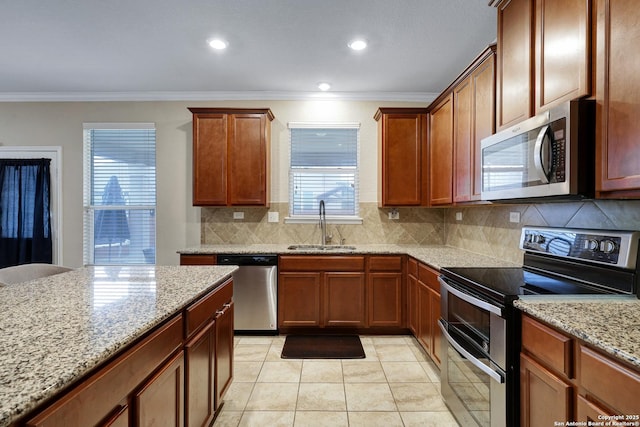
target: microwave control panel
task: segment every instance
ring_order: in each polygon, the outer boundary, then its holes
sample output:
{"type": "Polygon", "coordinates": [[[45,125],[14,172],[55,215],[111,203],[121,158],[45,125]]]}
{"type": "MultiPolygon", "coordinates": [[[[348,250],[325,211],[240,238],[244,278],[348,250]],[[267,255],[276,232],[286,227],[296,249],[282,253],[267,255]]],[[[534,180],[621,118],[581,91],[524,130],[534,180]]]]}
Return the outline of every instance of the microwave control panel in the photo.
{"type": "Polygon", "coordinates": [[[566,118],[562,118],[549,123],[551,139],[550,155],[551,161],[551,171],[550,182],[554,183],[565,182],[566,178],[566,118]]]}

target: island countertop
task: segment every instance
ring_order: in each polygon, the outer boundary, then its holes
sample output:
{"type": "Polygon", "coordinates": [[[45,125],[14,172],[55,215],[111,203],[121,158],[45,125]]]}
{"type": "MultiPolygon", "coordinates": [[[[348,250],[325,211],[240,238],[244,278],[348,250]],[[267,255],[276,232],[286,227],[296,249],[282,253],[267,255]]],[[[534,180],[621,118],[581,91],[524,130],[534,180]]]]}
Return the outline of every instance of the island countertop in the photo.
{"type": "Polygon", "coordinates": [[[179,312],[189,304],[224,282],[237,267],[233,266],[111,266],[107,267],[89,267],[24,283],[0,287],[0,426],[7,426],[38,405],[116,354],[157,325],[179,312]]]}

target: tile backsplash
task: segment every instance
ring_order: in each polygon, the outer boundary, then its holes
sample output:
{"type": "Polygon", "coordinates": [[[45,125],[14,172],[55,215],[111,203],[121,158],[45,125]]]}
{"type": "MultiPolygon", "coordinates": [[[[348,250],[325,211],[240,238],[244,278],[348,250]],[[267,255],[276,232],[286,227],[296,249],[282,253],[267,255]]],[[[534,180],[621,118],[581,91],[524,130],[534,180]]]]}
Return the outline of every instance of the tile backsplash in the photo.
{"type": "MultiPolygon", "coordinates": [[[[495,205],[440,208],[399,208],[399,220],[389,220],[388,215],[390,209],[380,208],[374,203],[361,203],[359,212],[364,221],[361,225],[327,224],[328,232],[333,235],[333,243],[339,243],[342,238],[346,244],[445,244],[521,264],[523,254],[518,248],[521,226],[526,225],[583,228],[640,230],[640,201],[598,201],[495,205]],[[520,222],[510,222],[511,213],[519,213],[520,222]],[[457,220],[456,213],[463,218],[457,220]]],[[[288,214],[288,203],[272,203],[271,208],[201,208],[201,244],[259,244],[268,243],[291,244],[315,244],[320,242],[320,231],[317,224],[284,224],[283,220],[288,214]],[[269,211],[278,213],[280,221],[272,224],[267,220],[269,211]],[[242,220],[233,219],[233,211],[241,211],[245,214],[242,220]]]]}

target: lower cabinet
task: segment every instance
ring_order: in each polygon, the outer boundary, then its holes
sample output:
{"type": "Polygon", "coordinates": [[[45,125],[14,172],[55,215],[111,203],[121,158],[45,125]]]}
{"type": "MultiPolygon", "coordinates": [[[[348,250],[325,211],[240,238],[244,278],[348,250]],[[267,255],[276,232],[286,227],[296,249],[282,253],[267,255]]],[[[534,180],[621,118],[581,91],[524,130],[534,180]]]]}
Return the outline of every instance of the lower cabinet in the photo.
{"type": "Polygon", "coordinates": [[[437,280],[438,272],[427,265],[410,258],[408,262],[409,266],[408,283],[408,318],[409,328],[427,353],[436,365],[440,366],[441,358],[441,333],[437,322],[440,316],[440,288],[437,280]]]}
{"type": "MultiPolygon", "coordinates": [[[[606,425],[606,420],[601,417],[615,415],[632,416],[640,414],[640,402],[637,397],[640,393],[640,372],[588,346],[578,338],[557,330],[527,315],[522,316],[522,345],[520,364],[521,426],[526,427],[548,426],[558,422],[574,421],[578,425],[590,425],[589,421],[606,425]]],[[[640,421],[626,419],[633,422],[640,421]]]]}
{"type": "Polygon", "coordinates": [[[406,257],[393,255],[387,256],[369,256],[367,264],[367,278],[368,326],[373,327],[390,327],[401,328],[405,326],[405,306],[404,301],[406,301],[404,281],[404,266],[406,257]]]}

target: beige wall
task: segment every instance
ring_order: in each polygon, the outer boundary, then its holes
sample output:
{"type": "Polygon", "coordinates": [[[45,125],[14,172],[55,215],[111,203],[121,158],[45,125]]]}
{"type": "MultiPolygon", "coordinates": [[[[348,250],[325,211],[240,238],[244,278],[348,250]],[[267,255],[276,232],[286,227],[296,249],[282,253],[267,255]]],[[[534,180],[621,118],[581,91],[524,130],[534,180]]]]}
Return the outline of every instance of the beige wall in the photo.
{"type": "Polygon", "coordinates": [[[201,209],[191,206],[191,115],[187,108],[191,106],[271,108],[276,118],[272,124],[272,202],[283,202],[287,200],[288,182],[287,170],[288,158],[288,138],[287,123],[291,121],[345,121],[361,123],[361,201],[373,203],[376,199],[377,162],[376,151],[376,124],[372,117],[379,106],[426,106],[426,104],[387,102],[315,100],[311,101],[155,102],[63,102],[41,103],[0,103],[0,146],[61,146],[64,169],[62,175],[63,248],[62,263],[76,267],[82,265],[82,122],[155,122],[157,132],[157,262],[161,264],[178,264],[176,250],[199,244],[201,240],[201,209]]]}

